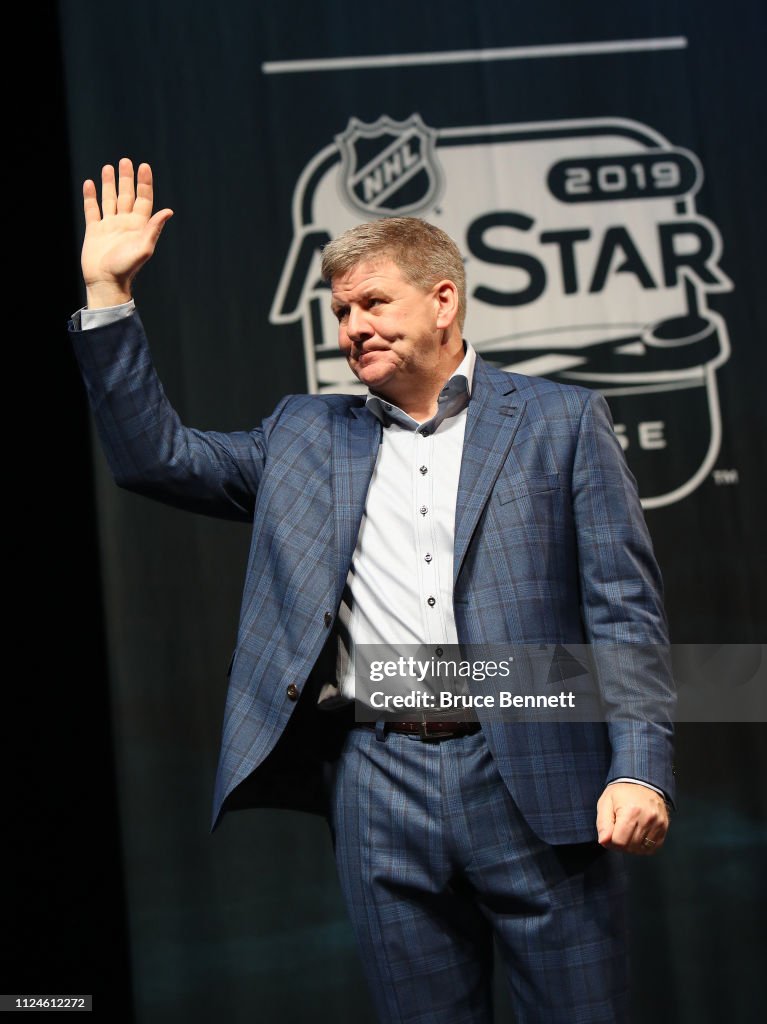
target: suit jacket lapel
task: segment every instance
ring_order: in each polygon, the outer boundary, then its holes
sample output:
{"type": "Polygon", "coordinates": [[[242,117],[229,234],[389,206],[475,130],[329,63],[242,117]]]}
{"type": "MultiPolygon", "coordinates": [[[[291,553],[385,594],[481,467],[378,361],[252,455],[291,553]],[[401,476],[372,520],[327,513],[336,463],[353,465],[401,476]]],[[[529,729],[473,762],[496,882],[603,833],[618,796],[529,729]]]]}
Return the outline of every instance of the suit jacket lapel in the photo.
{"type": "Polygon", "coordinates": [[[471,399],[469,403],[456,508],[453,581],[455,585],[473,533],[506,458],[522,416],[525,402],[519,397],[511,377],[489,367],[479,356],[475,365],[471,399]]]}
{"type": "Polygon", "coordinates": [[[356,544],[370,480],[376,463],[381,436],[381,422],[362,404],[347,409],[334,417],[331,435],[331,469],[335,526],[337,581],[337,599],[341,595],[356,544]]]}

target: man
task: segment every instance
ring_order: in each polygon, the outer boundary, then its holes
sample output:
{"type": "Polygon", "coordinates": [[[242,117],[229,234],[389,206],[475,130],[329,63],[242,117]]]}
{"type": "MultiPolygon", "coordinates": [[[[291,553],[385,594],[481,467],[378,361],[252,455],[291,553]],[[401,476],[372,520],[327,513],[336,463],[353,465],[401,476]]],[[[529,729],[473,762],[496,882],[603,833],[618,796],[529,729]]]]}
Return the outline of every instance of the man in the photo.
{"type": "MultiPolygon", "coordinates": [[[[84,184],[86,231],[82,260],[89,307],[73,319],[72,335],[112,472],[122,486],[189,509],[253,522],[253,537],[231,676],[214,807],[214,827],[228,808],[257,805],[304,807],[328,814],[344,893],[379,1017],[386,1021],[489,1021],[493,936],[502,954],[519,1022],[622,1021],[628,1016],[619,852],[650,855],[663,845],[672,795],[670,724],[616,713],[606,722],[506,722],[479,712],[479,722],[436,721],[354,724],[342,709],[354,695],[354,655],[358,645],[425,645],[439,658],[446,644],[629,645],[642,649],[668,643],[658,574],[635,489],[600,395],[493,369],[462,341],[466,278],[458,248],[442,231],[417,219],[401,218],[359,226],[328,245],[322,254],[343,353],[369,396],[288,396],[255,431],[224,434],[184,428],[159,386],[130,293],[132,278],[152,253],[171,210],[153,211],[151,169],[123,159],[117,189],[112,167],[103,168],[100,210],[94,181],[84,184]]],[[[664,671],[636,679],[630,658],[625,672],[600,674],[603,700],[615,709],[649,685],[655,705],[670,710],[672,699],[664,671]]]]}

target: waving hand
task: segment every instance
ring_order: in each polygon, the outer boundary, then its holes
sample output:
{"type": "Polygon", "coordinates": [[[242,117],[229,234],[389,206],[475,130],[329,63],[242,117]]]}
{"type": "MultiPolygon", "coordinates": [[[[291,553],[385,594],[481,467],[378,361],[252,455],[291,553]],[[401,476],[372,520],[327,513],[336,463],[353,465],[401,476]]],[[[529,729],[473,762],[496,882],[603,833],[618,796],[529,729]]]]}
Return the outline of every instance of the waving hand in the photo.
{"type": "Polygon", "coordinates": [[[81,260],[89,307],[98,308],[126,302],[131,298],[131,282],[141,267],[152,255],[163,228],[174,212],[166,207],[152,215],[153,199],[153,184],[151,167],[145,163],[139,165],[135,186],[133,165],[130,159],[124,158],[119,161],[119,179],[116,184],[114,168],[110,165],[103,166],[101,177],[101,208],[98,201],[95,181],[88,179],[83,184],[84,215],[86,228],[81,260]]]}

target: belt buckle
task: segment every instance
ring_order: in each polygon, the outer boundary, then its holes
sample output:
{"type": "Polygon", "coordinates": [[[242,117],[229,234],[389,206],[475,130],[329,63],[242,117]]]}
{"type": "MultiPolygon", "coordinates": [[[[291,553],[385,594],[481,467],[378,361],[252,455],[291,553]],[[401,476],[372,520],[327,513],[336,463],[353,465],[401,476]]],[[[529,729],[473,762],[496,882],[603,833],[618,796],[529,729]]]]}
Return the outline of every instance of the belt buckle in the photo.
{"type": "Polygon", "coordinates": [[[419,722],[419,737],[422,742],[435,742],[452,737],[454,733],[450,731],[439,731],[429,732],[428,725],[430,724],[423,720],[419,722]]]}

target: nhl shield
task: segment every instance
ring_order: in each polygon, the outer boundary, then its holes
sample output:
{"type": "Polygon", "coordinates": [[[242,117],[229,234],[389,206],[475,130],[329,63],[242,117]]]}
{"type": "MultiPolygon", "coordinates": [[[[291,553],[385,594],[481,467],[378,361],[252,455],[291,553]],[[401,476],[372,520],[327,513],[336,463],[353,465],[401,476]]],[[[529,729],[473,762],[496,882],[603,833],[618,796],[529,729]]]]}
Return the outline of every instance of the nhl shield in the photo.
{"type": "Polygon", "coordinates": [[[369,125],[353,117],[344,132],[335,138],[342,156],[342,197],[359,211],[368,216],[410,215],[429,207],[437,199],[440,183],[438,167],[434,152],[435,131],[426,127],[418,114],[414,114],[405,121],[397,122],[385,115],[369,125]]]}

